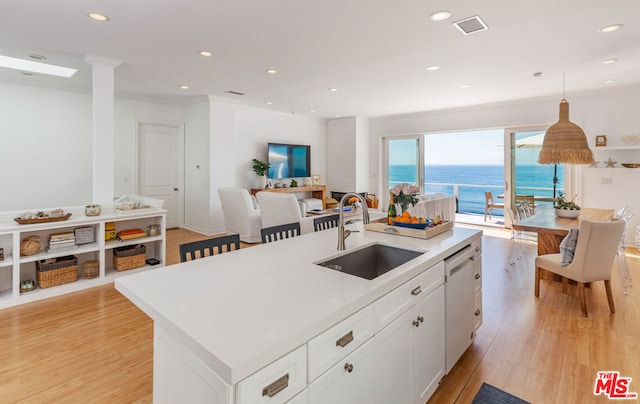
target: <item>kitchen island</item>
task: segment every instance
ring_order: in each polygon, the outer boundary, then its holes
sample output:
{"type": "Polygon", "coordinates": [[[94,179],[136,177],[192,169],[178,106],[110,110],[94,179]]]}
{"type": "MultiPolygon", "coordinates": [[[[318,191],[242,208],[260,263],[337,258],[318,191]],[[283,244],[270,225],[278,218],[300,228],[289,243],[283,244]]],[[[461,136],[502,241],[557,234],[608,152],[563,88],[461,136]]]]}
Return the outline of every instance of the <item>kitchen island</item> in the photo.
{"type": "MultiPolygon", "coordinates": [[[[375,366],[384,356],[380,338],[402,317],[411,314],[413,306],[428,305],[434,318],[417,315],[412,327],[434,334],[417,346],[431,346],[435,360],[426,360],[434,370],[424,390],[407,392],[407,396],[427,400],[444,374],[444,259],[480,240],[481,231],[457,227],[429,240],[364,231],[360,222],[347,227],[359,231],[346,239],[347,251],[337,252],[337,228],[184,263],[116,279],[116,288],[154,320],[154,402],[217,402],[221,403],[288,402],[322,402],[336,393],[376,402],[375,389],[393,390],[391,385],[372,385],[380,370],[375,366]],[[322,261],[375,243],[390,245],[424,253],[371,281],[317,265],[322,261]],[[358,378],[355,382],[341,383],[339,377],[343,373],[358,378]]],[[[422,382],[419,374],[408,369],[409,377],[399,380],[409,389],[422,382]]],[[[400,344],[401,356],[412,351],[400,344]]],[[[414,339],[403,332],[396,335],[414,339]]]]}

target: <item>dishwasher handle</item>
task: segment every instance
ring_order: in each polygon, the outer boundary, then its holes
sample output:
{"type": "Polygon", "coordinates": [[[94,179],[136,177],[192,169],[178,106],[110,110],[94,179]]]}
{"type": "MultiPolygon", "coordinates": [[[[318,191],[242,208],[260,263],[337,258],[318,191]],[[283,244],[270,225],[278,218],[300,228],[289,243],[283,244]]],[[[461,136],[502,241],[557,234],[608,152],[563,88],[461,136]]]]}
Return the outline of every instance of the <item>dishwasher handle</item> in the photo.
{"type": "Polygon", "coordinates": [[[449,271],[459,266],[467,260],[469,259],[473,259],[475,252],[473,248],[469,245],[468,245],[457,253],[444,260],[445,266],[445,270],[449,271]]]}

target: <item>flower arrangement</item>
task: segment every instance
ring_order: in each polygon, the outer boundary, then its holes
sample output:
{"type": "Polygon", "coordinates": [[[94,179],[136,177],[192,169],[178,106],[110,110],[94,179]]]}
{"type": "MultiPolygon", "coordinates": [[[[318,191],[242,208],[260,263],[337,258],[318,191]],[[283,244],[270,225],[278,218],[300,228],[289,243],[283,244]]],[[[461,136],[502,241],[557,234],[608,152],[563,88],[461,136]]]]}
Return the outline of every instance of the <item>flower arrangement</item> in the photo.
{"type": "Polygon", "coordinates": [[[415,206],[418,201],[418,194],[420,191],[419,187],[407,184],[408,183],[403,183],[397,185],[390,189],[391,201],[392,203],[401,205],[403,211],[406,211],[410,204],[415,206]]]}
{"type": "Polygon", "coordinates": [[[555,209],[572,210],[581,210],[580,206],[575,203],[575,199],[577,195],[572,198],[571,200],[567,201],[565,197],[564,193],[560,192],[555,205],[555,209]]]}

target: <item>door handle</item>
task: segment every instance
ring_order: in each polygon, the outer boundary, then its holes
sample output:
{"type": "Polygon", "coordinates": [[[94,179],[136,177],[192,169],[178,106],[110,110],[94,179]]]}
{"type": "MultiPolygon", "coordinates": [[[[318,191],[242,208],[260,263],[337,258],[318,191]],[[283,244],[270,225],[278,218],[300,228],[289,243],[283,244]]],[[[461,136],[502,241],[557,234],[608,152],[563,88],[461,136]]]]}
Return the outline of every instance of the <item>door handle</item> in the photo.
{"type": "Polygon", "coordinates": [[[172,190],[176,191],[180,190],[176,187],[172,190]]]}

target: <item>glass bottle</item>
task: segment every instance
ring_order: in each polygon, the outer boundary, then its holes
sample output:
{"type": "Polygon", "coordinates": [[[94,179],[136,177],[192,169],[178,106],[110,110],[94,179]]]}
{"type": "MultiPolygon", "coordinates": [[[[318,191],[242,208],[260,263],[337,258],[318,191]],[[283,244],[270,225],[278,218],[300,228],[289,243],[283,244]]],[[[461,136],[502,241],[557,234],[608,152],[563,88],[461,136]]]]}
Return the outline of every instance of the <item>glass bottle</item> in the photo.
{"type": "Polygon", "coordinates": [[[393,225],[393,220],[397,215],[395,204],[393,202],[393,198],[391,198],[389,202],[388,215],[388,223],[389,225],[393,225]]]}

